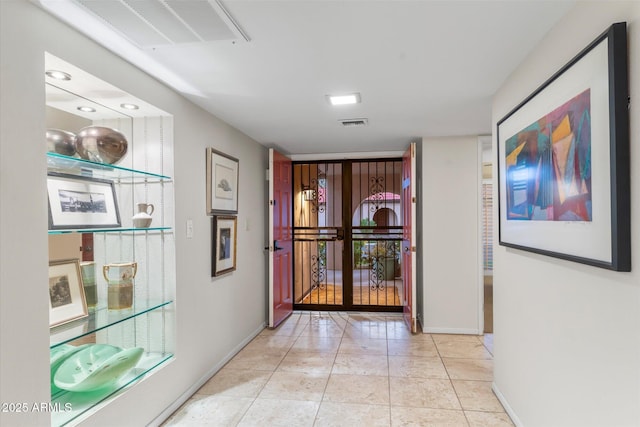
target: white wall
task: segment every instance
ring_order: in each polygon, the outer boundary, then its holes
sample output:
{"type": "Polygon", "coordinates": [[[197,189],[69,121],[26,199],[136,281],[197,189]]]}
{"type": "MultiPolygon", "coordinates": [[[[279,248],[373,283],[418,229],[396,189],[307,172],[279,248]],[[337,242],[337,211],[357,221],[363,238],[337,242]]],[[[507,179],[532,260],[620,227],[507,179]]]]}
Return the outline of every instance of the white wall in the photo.
{"type": "Polygon", "coordinates": [[[613,23],[621,21],[628,21],[631,98],[631,155],[632,247],[632,273],[620,273],[497,246],[497,232],[494,248],[494,287],[495,363],[494,388],[501,395],[517,423],[526,426],[640,426],[640,236],[640,79],[640,2],[579,2],[546,37],[510,77],[493,98],[493,127],[501,118],[613,23]]]}
{"type": "Polygon", "coordinates": [[[478,137],[453,137],[449,138],[422,138],[422,191],[421,195],[422,219],[422,308],[422,324],[424,332],[443,333],[476,334],[483,333],[479,315],[480,281],[478,266],[478,208],[479,176],[478,137]]]}
{"type": "MultiPolygon", "coordinates": [[[[262,328],[265,320],[264,191],[265,149],[236,130],[195,106],[160,83],[61,23],[26,0],[0,1],[0,88],[0,294],[0,402],[49,402],[47,267],[47,216],[45,143],[44,52],[49,52],[172,114],[174,121],[177,284],[176,288],[177,348],[175,360],[98,413],[88,425],[146,425],[203,378],[210,374],[248,339],[262,328]],[[240,159],[237,272],[219,279],[210,278],[210,217],[205,215],[205,149],[207,145],[240,159]],[[185,239],[185,223],[188,218],[194,221],[194,239],[185,239]]],[[[1,413],[0,425],[48,425],[49,413],[13,414],[1,413]]]]}

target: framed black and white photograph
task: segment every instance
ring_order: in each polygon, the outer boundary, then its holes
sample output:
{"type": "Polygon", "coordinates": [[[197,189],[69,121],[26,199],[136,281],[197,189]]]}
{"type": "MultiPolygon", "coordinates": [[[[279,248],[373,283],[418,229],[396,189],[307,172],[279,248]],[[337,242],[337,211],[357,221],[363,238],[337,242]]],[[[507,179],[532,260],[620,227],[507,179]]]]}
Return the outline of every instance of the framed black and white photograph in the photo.
{"type": "Polygon", "coordinates": [[[47,183],[49,207],[49,230],[95,228],[116,228],[121,226],[120,218],[114,185],[112,181],[80,176],[49,172],[47,179],[47,183]]]}
{"type": "Polygon", "coordinates": [[[499,241],[501,245],[617,271],[631,271],[628,83],[626,23],[613,25],[497,123],[497,149],[499,196],[499,241]]]}
{"type": "Polygon", "coordinates": [[[233,216],[214,216],[213,219],[212,254],[212,275],[213,277],[228,273],[236,270],[236,242],[237,218],[233,216]]]}
{"type": "Polygon", "coordinates": [[[239,163],[238,159],[228,156],[209,147],[206,152],[207,156],[206,163],[207,178],[206,187],[207,194],[206,201],[208,214],[223,213],[238,213],[238,191],[239,163]]]}
{"type": "Polygon", "coordinates": [[[49,264],[49,293],[50,299],[49,309],[50,327],[56,326],[76,320],[88,316],[88,309],[86,304],[80,267],[78,259],[69,259],[65,260],[51,261],[49,264]]]}

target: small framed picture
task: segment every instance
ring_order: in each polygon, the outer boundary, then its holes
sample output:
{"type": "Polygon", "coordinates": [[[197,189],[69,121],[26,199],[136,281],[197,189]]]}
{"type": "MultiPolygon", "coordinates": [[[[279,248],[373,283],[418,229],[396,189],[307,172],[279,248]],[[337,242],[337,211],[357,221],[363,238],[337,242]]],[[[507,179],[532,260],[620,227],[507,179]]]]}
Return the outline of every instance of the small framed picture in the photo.
{"type": "Polygon", "coordinates": [[[228,156],[209,147],[207,150],[207,157],[206,162],[207,178],[206,187],[207,195],[206,199],[207,205],[207,214],[224,213],[238,213],[238,189],[239,163],[238,159],[228,156]]]}
{"type": "Polygon", "coordinates": [[[47,180],[49,211],[49,230],[68,229],[97,228],[116,228],[121,226],[114,185],[112,181],[80,176],[49,172],[47,180]]]}
{"type": "Polygon", "coordinates": [[[64,260],[51,261],[49,264],[49,292],[50,300],[49,309],[50,327],[56,326],[89,316],[85,298],[81,273],[78,259],[68,259],[64,260]]]}
{"type": "Polygon", "coordinates": [[[212,256],[212,277],[228,273],[236,270],[236,240],[237,218],[233,216],[213,216],[212,256]]]}

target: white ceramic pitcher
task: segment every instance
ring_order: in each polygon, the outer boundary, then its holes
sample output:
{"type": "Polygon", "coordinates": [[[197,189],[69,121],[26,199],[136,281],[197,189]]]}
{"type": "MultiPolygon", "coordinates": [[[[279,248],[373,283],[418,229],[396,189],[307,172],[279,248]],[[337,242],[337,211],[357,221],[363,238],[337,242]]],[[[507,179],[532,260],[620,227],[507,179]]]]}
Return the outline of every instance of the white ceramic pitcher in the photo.
{"type": "Polygon", "coordinates": [[[139,228],[148,228],[152,221],[152,215],[154,211],[154,205],[149,203],[137,203],[138,211],[132,218],[134,227],[139,228]]]}

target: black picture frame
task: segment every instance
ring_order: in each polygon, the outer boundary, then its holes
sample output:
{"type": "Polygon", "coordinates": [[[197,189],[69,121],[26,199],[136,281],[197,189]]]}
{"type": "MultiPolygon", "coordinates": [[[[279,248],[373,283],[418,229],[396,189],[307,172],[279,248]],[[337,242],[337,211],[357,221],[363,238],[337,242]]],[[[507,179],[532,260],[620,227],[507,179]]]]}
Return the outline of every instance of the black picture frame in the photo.
{"type": "Polygon", "coordinates": [[[82,176],[53,172],[49,172],[47,178],[47,184],[49,215],[49,230],[84,229],[94,229],[98,228],[107,229],[121,227],[121,222],[117,199],[113,181],[82,176]]]}
{"type": "Polygon", "coordinates": [[[217,215],[212,217],[212,267],[211,276],[216,277],[236,270],[237,236],[237,217],[233,216],[227,216],[217,215]]]}
{"type": "Polygon", "coordinates": [[[628,80],[626,23],[622,22],[611,26],[497,123],[499,245],[616,271],[631,271],[631,266],[628,80]]]}

